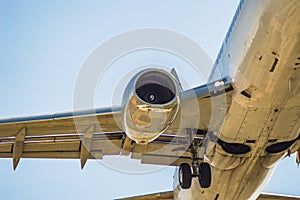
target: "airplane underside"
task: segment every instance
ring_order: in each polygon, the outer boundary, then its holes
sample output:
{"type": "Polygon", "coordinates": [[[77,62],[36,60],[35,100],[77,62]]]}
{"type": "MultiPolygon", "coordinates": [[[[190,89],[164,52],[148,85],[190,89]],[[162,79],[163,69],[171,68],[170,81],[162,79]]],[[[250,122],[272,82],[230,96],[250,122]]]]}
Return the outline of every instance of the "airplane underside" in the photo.
{"type": "Polygon", "coordinates": [[[211,140],[207,143],[217,143],[206,152],[205,159],[211,166],[212,181],[211,186],[206,188],[199,185],[199,181],[193,180],[190,190],[185,190],[177,186],[175,199],[256,199],[275,169],[279,160],[297,151],[300,145],[299,138],[300,122],[300,69],[298,65],[300,57],[300,19],[296,10],[300,7],[299,1],[241,1],[237,11],[239,16],[235,23],[236,31],[228,42],[223,44],[225,59],[216,68],[226,74],[224,66],[240,66],[235,70],[227,72],[233,80],[232,84],[234,89],[229,109],[226,114],[225,120],[221,132],[214,134],[218,137],[218,141],[211,140]],[[254,27],[253,35],[236,35],[242,32],[245,25],[254,27]],[[232,58],[233,52],[240,50],[243,54],[243,60],[237,65],[238,59],[232,58]],[[257,21],[249,21],[249,17],[255,13],[258,17],[257,21]]]}
{"type": "MultiPolygon", "coordinates": [[[[142,164],[154,164],[172,166],[178,166],[175,175],[174,193],[159,194],[168,198],[188,200],[206,199],[210,200],[277,199],[284,199],[278,196],[261,194],[262,189],[273,173],[280,159],[297,152],[296,162],[300,164],[300,19],[299,14],[300,0],[241,0],[220,51],[207,84],[183,91],[177,75],[160,69],[146,69],[136,74],[129,82],[123,94],[122,105],[112,108],[95,109],[47,115],[4,119],[0,119],[0,158],[13,158],[13,168],[16,169],[21,158],[73,158],[80,159],[82,169],[88,159],[101,159],[105,156],[114,155],[129,156],[133,159],[140,159],[142,164]]],[[[287,196],[286,199],[300,199],[287,196]]]]}

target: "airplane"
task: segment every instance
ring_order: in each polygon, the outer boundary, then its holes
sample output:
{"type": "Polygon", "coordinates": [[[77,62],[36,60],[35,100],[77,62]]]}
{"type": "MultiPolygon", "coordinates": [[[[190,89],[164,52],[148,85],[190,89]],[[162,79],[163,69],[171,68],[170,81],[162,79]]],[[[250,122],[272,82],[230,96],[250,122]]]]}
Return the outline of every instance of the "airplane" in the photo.
{"type": "Polygon", "coordinates": [[[50,115],[4,119],[0,121],[1,150],[0,157],[13,158],[14,169],[18,165],[20,158],[79,158],[83,168],[88,158],[100,158],[107,155],[129,155],[133,158],[141,159],[142,163],[179,166],[177,176],[179,184],[175,189],[173,198],[192,199],[254,199],[259,196],[262,188],[274,169],[279,160],[293,153],[297,153],[297,163],[299,163],[299,59],[299,17],[297,17],[299,2],[274,0],[264,1],[241,1],[239,5],[216,61],[208,83],[187,91],[181,91],[180,82],[174,71],[170,73],[157,69],[148,69],[137,74],[129,84],[124,94],[122,107],[106,108],[50,115]],[[197,101],[200,113],[191,112],[195,107],[193,95],[197,97],[197,101]],[[195,118],[199,120],[196,127],[190,124],[195,118]],[[144,94],[148,89],[152,92],[144,94]],[[138,86],[144,87],[140,91],[138,86]]]}

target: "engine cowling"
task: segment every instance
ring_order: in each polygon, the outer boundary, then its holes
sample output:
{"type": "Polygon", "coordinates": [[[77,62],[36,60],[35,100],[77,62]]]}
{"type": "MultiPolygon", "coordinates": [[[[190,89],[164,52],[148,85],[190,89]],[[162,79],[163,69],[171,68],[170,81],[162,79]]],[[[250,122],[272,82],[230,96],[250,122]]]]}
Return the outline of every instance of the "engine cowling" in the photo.
{"type": "Polygon", "coordinates": [[[172,75],[163,70],[157,69],[147,69],[138,73],[131,79],[124,92],[122,102],[122,114],[123,126],[127,136],[139,144],[146,144],[154,140],[170,126],[175,118],[178,112],[180,104],[180,91],[178,83],[173,77],[172,75]]]}

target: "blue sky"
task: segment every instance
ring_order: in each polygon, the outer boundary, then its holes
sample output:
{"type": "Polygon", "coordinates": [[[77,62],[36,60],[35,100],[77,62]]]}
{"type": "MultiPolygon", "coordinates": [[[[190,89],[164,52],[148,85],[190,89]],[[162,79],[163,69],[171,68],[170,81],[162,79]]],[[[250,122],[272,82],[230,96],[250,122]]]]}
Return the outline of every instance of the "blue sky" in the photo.
{"type": "MultiPolygon", "coordinates": [[[[1,107],[0,118],[66,111],[73,110],[73,90],[80,67],[91,51],[104,41],[122,32],[145,27],[156,27],[174,30],[191,38],[206,50],[211,59],[215,59],[237,5],[238,0],[226,1],[209,0],[205,1],[175,1],[171,0],[137,1],[132,0],[124,1],[96,1],[92,0],[84,1],[38,1],[34,0],[22,1],[8,1],[0,0],[0,88],[1,94],[0,103],[1,107]]],[[[80,160],[42,160],[22,159],[16,171],[12,171],[12,159],[0,159],[0,199],[110,199],[146,193],[171,190],[174,168],[170,167],[151,173],[137,174],[120,172],[93,161],[88,161],[84,170],[80,170],[80,160]]],[[[282,161],[265,191],[272,192],[299,195],[300,174],[293,157],[282,161]]],[[[110,97],[100,98],[96,106],[107,105],[111,103],[110,97]]],[[[110,161],[121,167],[128,165],[128,161],[119,161],[125,159],[117,159],[110,161]]],[[[163,64],[171,63],[175,65],[181,63],[164,56],[163,64]]],[[[112,74],[107,78],[111,81],[117,81],[119,77],[112,74]]],[[[129,165],[139,167],[137,161],[132,161],[129,165]]],[[[150,52],[156,60],[157,53],[150,52]]]]}

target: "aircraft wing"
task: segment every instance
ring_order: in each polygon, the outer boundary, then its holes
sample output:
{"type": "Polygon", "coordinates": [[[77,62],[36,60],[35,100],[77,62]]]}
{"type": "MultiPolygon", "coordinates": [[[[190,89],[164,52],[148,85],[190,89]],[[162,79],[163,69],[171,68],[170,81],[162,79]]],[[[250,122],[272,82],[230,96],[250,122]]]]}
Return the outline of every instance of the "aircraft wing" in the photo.
{"type": "Polygon", "coordinates": [[[300,198],[300,197],[285,195],[273,194],[269,194],[263,193],[256,199],[259,200],[299,200],[300,198]]]}
{"type": "MultiPolygon", "coordinates": [[[[190,162],[190,155],[187,150],[190,141],[186,134],[178,134],[180,127],[188,127],[188,120],[183,120],[179,117],[176,117],[173,123],[165,132],[152,142],[146,145],[138,145],[127,137],[122,126],[122,110],[120,106],[113,108],[89,110],[27,117],[4,119],[0,120],[0,158],[13,158],[13,165],[15,170],[19,162],[20,158],[45,158],[80,159],[82,169],[88,159],[100,159],[104,156],[109,155],[130,155],[135,159],[141,159],[142,163],[168,165],[179,165],[182,161],[190,162]]],[[[202,140],[204,132],[208,130],[211,117],[211,103],[212,99],[224,94],[227,98],[231,98],[233,89],[230,83],[225,80],[222,89],[208,85],[204,85],[184,92],[182,92],[182,104],[190,113],[194,108],[190,106],[193,99],[193,95],[196,96],[197,103],[201,109],[201,117],[200,122],[195,133],[195,139],[202,140]]],[[[230,104],[224,105],[228,108],[230,104]]]]}
{"type": "Polygon", "coordinates": [[[117,199],[118,200],[172,200],[174,199],[173,192],[174,191],[170,191],[168,192],[164,192],[152,194],[138,196],[125,198],[117,199]]]}
{"type": "MultiPolygon", "coordinates": [[[[174,191],[167,191],[169,192],[164,192],[152,194],[144,195],[133,197],[123,198],[118,200],[169,200],[174,199],[173,192],[174,191]]],[[[287,195],[271,194],[262,193],[257,199],[258,200],[300,200],[300,197],[290,196],[287,195]]]]}

